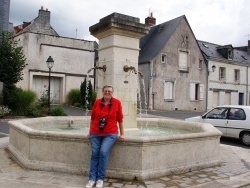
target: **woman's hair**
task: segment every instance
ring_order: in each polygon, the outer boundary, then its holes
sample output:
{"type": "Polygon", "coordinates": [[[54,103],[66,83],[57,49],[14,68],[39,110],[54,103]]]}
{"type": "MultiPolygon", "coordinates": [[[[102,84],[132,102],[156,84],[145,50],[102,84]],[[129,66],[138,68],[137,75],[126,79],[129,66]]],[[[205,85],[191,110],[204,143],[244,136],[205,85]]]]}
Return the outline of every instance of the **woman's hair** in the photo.
{"type": "Polygon", "coordinates": [[[113,87],[109,85],[104,85],[106,86],[103,86],[102,90],[103,92],[105,88],[112,88],[112,91],[114,91],[113,87]]]}

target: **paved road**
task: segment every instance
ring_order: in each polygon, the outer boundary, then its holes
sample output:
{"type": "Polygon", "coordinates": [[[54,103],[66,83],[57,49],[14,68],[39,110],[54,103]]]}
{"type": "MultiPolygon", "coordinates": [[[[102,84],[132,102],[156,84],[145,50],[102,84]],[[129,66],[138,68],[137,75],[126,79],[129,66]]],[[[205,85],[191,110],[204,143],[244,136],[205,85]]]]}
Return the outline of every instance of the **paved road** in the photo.
{"type": "Polygon", "coordinates": [[[206,112],[195,112],[179,111],[148,111],[148,114],[153,115],[155,115],[165,117],[179,119],[185,120],[183,119],[196,116],[199,116],[205,113],[206,112]]]}
{"type": "Polygon", "coordinates": [[[0,138],[4,137],[9,134],[9,128],[7,122],[8,121],[3,120],[5,121],[1,121],[0,119],[0,138]]]}

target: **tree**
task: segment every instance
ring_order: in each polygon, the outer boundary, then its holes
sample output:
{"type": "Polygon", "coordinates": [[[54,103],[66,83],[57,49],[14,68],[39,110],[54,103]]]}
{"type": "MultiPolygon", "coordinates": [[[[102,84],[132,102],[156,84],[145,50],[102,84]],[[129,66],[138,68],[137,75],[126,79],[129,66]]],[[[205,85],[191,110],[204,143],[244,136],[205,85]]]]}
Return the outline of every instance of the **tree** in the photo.
{"type": "Polygon", "coordinates": [[[18,46],[18,41],[15,40],[13,34],[9,32],[1,31],[0,32],[0,81],[7,85],[13,85],[23,79],[23,74],[22,72],[26,65],[25,61],[26,59],[23,53],[22,49],[23,48],[18,46]]]}
{"type": "Polygon", "coordinates": [[[11,108],[14,106],[14,99],[16,95],[17,89],[15,85],[18,82],[23,79],[23,74],[22,72],[25,66],[26,66],[25,61],[26,60],[21,47],[18,47],[18,41],[15,40],[13,34],[9,32],[1,31],[0,32],[0,82],[3,82],[3,95],[2,100],[3,104],[11,108]]]}

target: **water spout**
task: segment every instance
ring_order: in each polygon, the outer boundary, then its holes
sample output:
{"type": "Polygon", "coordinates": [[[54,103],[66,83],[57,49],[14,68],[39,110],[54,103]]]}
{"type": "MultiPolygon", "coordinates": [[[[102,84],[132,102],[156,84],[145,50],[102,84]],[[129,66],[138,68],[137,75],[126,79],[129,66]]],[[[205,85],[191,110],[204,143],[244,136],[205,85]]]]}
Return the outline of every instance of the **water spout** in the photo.
{"type": "Polygon", "coordinates": [[[93,70],[96,69],[103,70],[104,73],[106,70],[106,65],[101,66],[103,67],[99,66],[101,67],[97,66],[96,66],[88,70],[87,73],[90,73],[92,69],[93,70]]]}
{"type": "Polygon", "coordinates": [[[140,77],[143,78],[143,74],[139,71],[137,71],[140,77]]]}
{"type": "Polygon", "coordinates": [[[126,72],[131,71],[135,73],[136,75],[137,73],[137,69],[136,71],[135,67],[126,65],[123,67],[123,70],[126,72]]]}
{"type": "Polygon", "coordinates": [[[73,125],[73,120],[69,120],[68,124],[68,128],[71,128],[72,123],[73,125]]]}

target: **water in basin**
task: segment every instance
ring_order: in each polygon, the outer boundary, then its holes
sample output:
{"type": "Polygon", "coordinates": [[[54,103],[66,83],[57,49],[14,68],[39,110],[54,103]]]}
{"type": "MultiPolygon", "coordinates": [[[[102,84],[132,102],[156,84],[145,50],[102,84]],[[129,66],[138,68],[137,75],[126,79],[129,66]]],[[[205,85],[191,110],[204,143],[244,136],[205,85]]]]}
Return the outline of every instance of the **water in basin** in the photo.
{"type": "MultiPolygon", "coordinates": [[[[194,133],[194,131],[187,130],[181,129],[175,129],[164,127],[154,126],[156,127],[150,126],[140,126],[137,130],[129,131],[126,133],[126,137],[145,136],[150,136],[167,135],[186,134],[190,133],[194,133]]],[[[79,133],[87,134],[89,130],[89,125],[88,123],[84,124],[71,125],[54,123],[49,123],[45,124],[41,124],[31,125],[28,126],[36,130],[43,131],[49,131],[75,133],[79,133]]]]}

